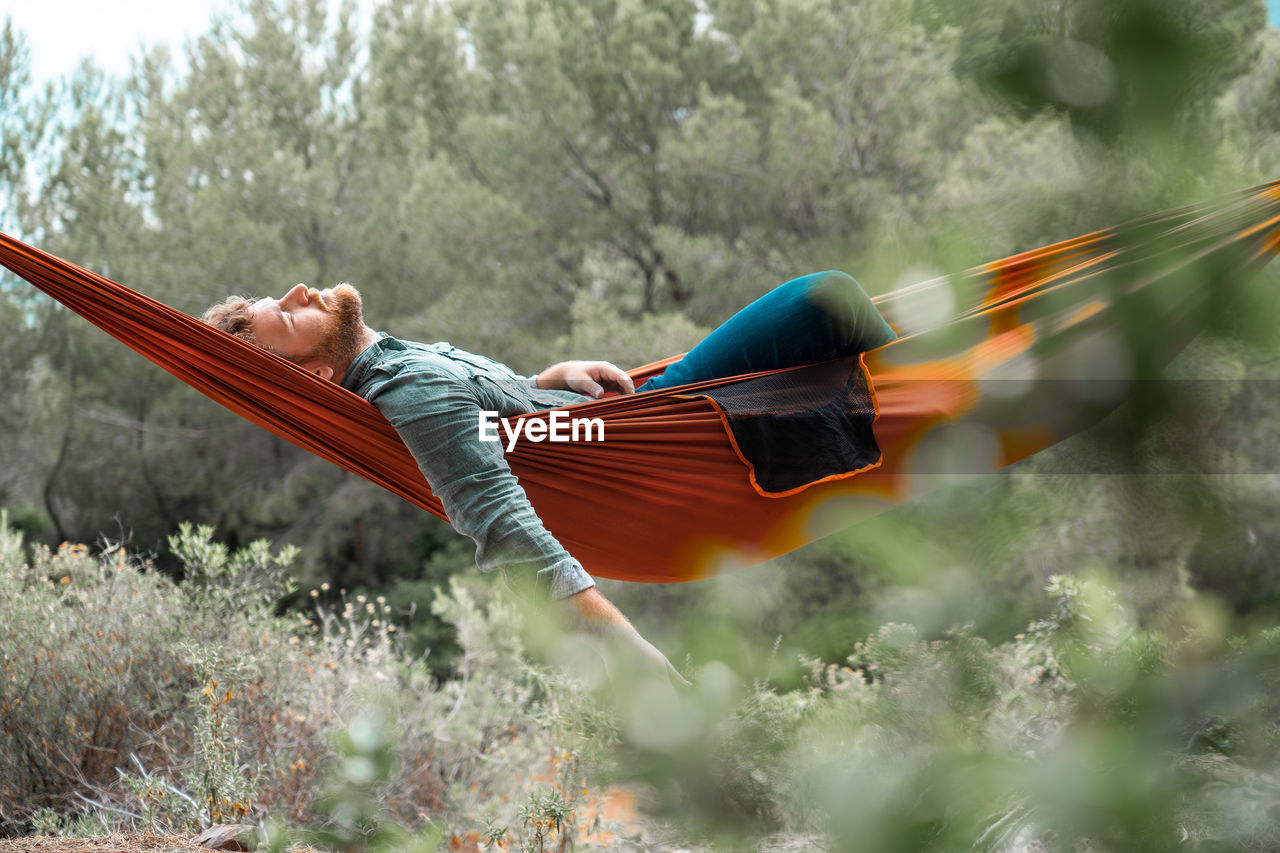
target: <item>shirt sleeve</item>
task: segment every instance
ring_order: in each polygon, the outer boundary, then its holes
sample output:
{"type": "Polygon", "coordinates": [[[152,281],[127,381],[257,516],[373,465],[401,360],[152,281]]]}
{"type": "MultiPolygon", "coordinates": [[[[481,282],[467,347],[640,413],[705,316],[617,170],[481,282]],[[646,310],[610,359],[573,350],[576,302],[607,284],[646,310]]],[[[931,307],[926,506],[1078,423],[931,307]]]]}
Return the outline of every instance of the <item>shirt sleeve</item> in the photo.
{"type": "Polygon", "coordinates": [[[497,441],[480,441],[479,419],[483,407],[474,388],[454,377],[409,369],[387,379],[370,399],[399,433],[444,509],[453,527],[476,542],[476,562],[481,571],[536,573],[539,589],[546,589],[552,599],[564,598],[596,585],[579,562],[547,531],[505,459],[499,426],[497,441]]]}

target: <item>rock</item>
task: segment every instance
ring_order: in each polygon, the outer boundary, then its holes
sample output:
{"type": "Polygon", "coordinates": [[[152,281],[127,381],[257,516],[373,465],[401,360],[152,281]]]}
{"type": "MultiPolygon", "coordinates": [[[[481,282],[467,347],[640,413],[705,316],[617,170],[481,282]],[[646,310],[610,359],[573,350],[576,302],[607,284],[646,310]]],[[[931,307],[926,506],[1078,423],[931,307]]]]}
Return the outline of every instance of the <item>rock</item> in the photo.
{"type": "Polygon", "coordinates": [[[236,839],[238,835],[250,829],[248,826],[219,824],[211,826],[192,839],[193,844],[214,850],[235,851],[250,851],[248,847],[236,839]]]}

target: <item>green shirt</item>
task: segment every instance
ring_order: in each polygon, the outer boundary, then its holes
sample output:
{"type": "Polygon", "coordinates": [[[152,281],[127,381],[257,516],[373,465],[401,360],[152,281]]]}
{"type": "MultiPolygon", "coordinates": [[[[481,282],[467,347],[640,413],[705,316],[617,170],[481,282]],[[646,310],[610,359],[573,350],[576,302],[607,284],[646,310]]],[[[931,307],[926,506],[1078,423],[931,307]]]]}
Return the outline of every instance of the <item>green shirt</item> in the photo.
{"type": "Polygon", "coordinates": [[[545,529],[504,456],[505,439],[495,442],[479,440],[479,418],[481,411],[496,411],[499,417],[511,417],[592,399],[572,392],[537,389],[534,379],[523,377],[496,361],[458,349],[445,342],[426,344],[399,340],[382,332],[380,339],[354,358],[340,385],[371,401],[391,423],[411,452],[455,529],[476,541],[476,561],[481,571],[532,572],[554,600],[566,597],[595,585],[580,563],[545,529]]]}

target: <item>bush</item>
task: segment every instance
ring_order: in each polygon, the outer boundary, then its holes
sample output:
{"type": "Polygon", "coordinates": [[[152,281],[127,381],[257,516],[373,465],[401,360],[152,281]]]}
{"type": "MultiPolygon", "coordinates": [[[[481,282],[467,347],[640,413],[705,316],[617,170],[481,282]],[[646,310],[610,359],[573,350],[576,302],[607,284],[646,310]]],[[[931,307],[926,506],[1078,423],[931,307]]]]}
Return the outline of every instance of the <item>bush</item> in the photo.
{"type": "Polygon", "coordinates": [[[63,814],[95,808],[116,822],[122,815],[159,829],[181,829],[249,816],[269,806],[304,815],[318,756],[317,747],[342,686],[335,674],[348,651],[297,619],[279,619],[270,613],[275,600],[289,588],[281,569],[289,554],[271,556],[262,542],[233,554],[209,541],[210,529],[185,527],[172,544],[187,560],[189,583],[177,585],[116,545],[92,557],[84,546],[65,544],[55,551],[36,545],[29,562],[22,562],[22,537],[0,525],[0,590],[8,625],[0,641],[5,667],[0,734],[0,829],[9,834],[24,829],[40,809],[63,814]]]}
{"type": "Polygon", "coordinates": [[[175,583],[114,545],[93,556],[84,546],[34,547],[27,562],[22,536],[0,522],[0,587],[7,624],[0,642],[4,671],[0,733],[0,834],[83,831],[87,827],[187,831],[219,822],[275,822],[315,827],[321,840],[365,838],[370,849],[409,839],[396,827],[446,829],[467,837],[498,821],[515,825],[532,790],[552,791],[571,808],[585,793],[572,756],[541,724],[560,713],[547,675],[524,659],[519,613],[501,599],[480,600],[458,583],[437,593],[431,610],[453,627],[460,648],[457,679],[439,683],[421,659],[405,656],[386,600],[314,590],[315,617],[275,615],[275,603],[293,588],[285,566],[292,552],[272,554],[264,542],[233,552],[210,540],[210,528],[184,526],[170,546],[185,562],[185,581],[175,583]],[[353,766],[376,759],[377,773],[355,780],[353,766]],[[377,732],[373,747],[355,731],[377,732]],[[357,792],[362,811],[349,814],[357,792]]]}
{"type": "MultiPolygon", "coordinates": [[[[672,843],[737,849],[913,851],[972,850],[1262,850],[1280,845],[1275,801],[1280,791],[1280,632],[1270,628],[1229,639],[1223,613],[1188,593],[1146,622],[1104,579],[1053,578],[1045,615],[1007,642],[990,641],[963,626],[932,636],[907,623],[886,623],[835,664],[804,658],[801,687],[786,689],[711,659],[696,667],[689,691],[620,676],[589,689],[573,675],[530,664],[524,645],[525,615],[498,590],[455,583],[436,591],[431,612],[453,627],[458,647],[457,678],[443,681],[401,648],[387,602],[324,588],[314,591],[315,617],[276,616],[274,601],[289,589],[285,559],[259,543],[233,554],[209,541],[207,528],[185,528],[173,548],[188,561],[186,581],[175,585],[114,546],[93,557],[82,546],[35,547],[24,563],[22,537],[0,523],[0,573],[6,614],[0,796],[4,832],[88,833],[125,827],[183,831],[220,820],[257,823],[265,849],[282,849],[294,841],[369,851],[500,845],[506,850],[649,849],[672,843]],[[645,816],[610,823],[602,810],[609,797],[642,802],[645,816]]],[[[556,655],[580,656],[561,640],[556,655]]]]}
{"type": "Polygon", "coordinates": [[[43,807],[64,810],[79,804],[76,795],[110,783],[135,754],[145,763],[157,760],[175,721],[189,716],[189,697],[198,682],[196,669],[179,645],[210,626],[191,624],[181,608],[172,607],[173,585],[114,547],[93,558],[84,547],[64,544],[55,551],[36,545],[29,562],[19,563],[20,537],[0,525],[0,589],[6,625],[0,636],[4,686],[0,707],[0,830],[11,833],[25,826],[33,812],[43,807]]]}
{"type": "Polygon", "coordinates": [[[1274,797],[1280,791],[1274,631],[1227,642],[1211,608],[1193,598],[1164,616],[1163,628],[1146,627],[1103,580],[1055,578],[1049,585],[1050,613],[1009,641],[993,645],[962,627],[939,639],[924,639],[912,625],[885,624],[840,665],[809,660],[806,688],[781,693],[760,682],[749,687],[719,663],[705,664],[692,691],[672,698],[633,693],[620,706],[622,743],[610,768],[620,778],[649,787],[654,812],[683,828],[683,839],[736,849],[757,847],[861,851],[1028,850],[1170,850],[1185,844],[1216,850],[1273,850],[1280,836],[1274,797]]]}

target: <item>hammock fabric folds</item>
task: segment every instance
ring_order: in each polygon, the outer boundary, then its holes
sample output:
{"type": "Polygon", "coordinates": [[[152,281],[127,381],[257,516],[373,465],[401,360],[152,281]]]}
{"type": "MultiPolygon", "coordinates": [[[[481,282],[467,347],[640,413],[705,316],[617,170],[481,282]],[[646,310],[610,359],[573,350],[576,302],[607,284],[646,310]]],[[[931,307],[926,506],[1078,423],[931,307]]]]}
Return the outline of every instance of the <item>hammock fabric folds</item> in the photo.
{"type": "MultiPolygon", "coordinates": [[[[1196,333],[1207,310],[1225,301],[1233,285],[1280,250],[1280,181],[1207,204],[1175,209],[887,294],[875,300],[900,338],[861,357],[874,388],[875,425],[868,457],[839,460],[839,472],[813,477],[800,458],[776,460],[760,478],[742,453],[768,455],[768,442],[742,449],[727,425],[739,401],[758,413],[762,397],[776,414],[804,404],[809,385],[826,385],[838,393],[858,365],[806,366],[575,404],[571,415],[604,420],[605,442],[519,443],[507,458],[547,528],[596,576],[643,582],[688,581],[762,562],[905,501],[959,474],[984,473],[1027,457],[1088,426],[1122,401],[1138,380],[1151,377],[1196,333]],[[1135,350],[1128,342],[1145,337],[1156,343],[1135,350]],[[586,517],[609,520],[608,524],[581,524],[586,517]]],[[[444,518],[445,514],[398,436],[373,405],[337,386],[126,287],[0,233],[0,264],[201,392],[256,424],[444,518]]],[[[630,371],[637,385],[679,356],[630,371]]]]}

